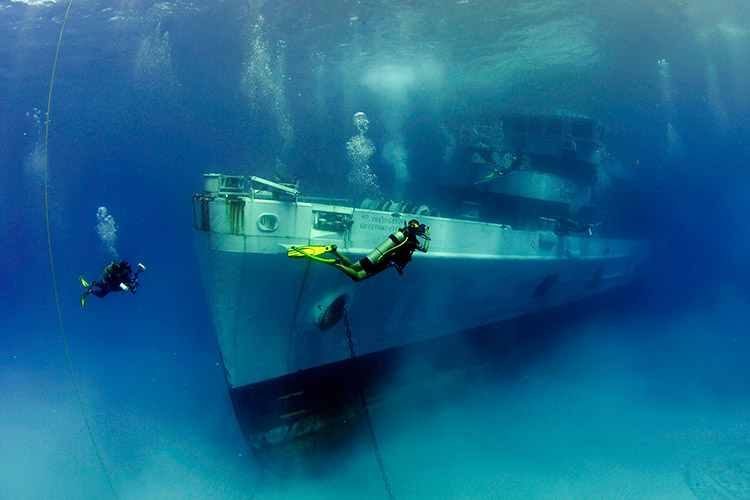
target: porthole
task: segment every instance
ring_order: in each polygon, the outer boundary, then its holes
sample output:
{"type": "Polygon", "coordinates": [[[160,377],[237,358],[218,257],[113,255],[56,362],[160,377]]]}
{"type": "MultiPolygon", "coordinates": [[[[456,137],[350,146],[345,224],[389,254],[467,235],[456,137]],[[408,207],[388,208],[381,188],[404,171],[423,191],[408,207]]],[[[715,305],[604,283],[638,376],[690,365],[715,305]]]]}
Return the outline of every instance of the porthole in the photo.
{"type": "Polygon", "coordinates": [[[278,228],[279,222],[279,218],[276,214],[268,213],[264,213],[259,216],[257,220],[257,225],[260,230],[266,232],[270,232],[274,231],[278,228]]]}

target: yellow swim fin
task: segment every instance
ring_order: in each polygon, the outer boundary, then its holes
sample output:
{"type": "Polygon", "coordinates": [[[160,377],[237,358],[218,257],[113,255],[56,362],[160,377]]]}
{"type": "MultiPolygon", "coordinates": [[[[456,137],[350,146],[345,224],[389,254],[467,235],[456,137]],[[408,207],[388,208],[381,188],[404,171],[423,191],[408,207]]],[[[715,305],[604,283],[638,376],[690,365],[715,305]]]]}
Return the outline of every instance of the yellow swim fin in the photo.
{"type": "Polygon", "coordinates": [[[86,282],[84,278],[81,276],[79,276],[79,278],[83,286],[88,287],[90,286],[90,284],[86,282]]]}
{"type": "Polygon", "coordinates": [[[292,246],[288,251],[288,258],[309,258],[323,262],[328,263],[336,262],[336,259],[318,257],[335,249],[334,245],[321,246],[307,245],[309,246],[296,247],[292,246]]]}
{"type": "Polygon", "coordinates": [[[316,246],[310,245],[308,246],[296,247],[292,246],[288,251],[288,256],[291,258],[299,258],[310,257],[324,254],[333,250],[333,245],[323,246],[316,246]]]}

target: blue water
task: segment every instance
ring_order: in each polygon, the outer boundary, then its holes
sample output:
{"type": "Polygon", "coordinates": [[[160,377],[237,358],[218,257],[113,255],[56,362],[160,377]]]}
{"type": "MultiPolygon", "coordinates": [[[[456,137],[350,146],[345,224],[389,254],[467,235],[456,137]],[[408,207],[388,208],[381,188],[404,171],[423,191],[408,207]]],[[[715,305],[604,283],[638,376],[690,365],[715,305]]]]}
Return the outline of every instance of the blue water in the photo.
{"type": "MultiPolygon", "coordinates": [[[[353,498],[385,498],[382,481],[365,436],[326,477],[301,479],[264,473],[243,441],[231,409],[199,275],[192,237],[190,195],[201,190],[204,172],[300,176],[304,189],[335,197],[373,187],[348,185],[356,161],[345,146],[358,132],[351,119],[358,110],[367,114],[374,153],[365,159],[381,191],[429,200],[449,140],[445,127],[461,112],[566,108],[600,118],[627,137],[622,164],[636,172],[649,221],[644,228],[654,239],[654,259],[644,282],[608,300],[599,301],[559,327],[558,343],[509,376],[468,381],[458,389],[451,385],[439,405],[382,415],[374,423],[395,498],[694,499],[684,472],[706,461],[750,464],[750,321],[749,214],[750,3],[733,1],[482,1],[178,2],[74,0],[65,29],[53,89],[48,142],[49,226],[62,320],[85,411],[116,494],[120,499],[353,498]],[[79,308],[79,274],[94,279],[113,255],[149,265],[136,295],[112,295],[79,308]],[[105,207],[116,223],[116,233],[97,231],[98,207],[105,207]]],[[[51,71],[67,1],[7,0],[0,5],[0,247],[0,498],[68,499],[113,498],[88,434],[70,376],[53,294],[44,209],[44,126],[51,71]]]]}

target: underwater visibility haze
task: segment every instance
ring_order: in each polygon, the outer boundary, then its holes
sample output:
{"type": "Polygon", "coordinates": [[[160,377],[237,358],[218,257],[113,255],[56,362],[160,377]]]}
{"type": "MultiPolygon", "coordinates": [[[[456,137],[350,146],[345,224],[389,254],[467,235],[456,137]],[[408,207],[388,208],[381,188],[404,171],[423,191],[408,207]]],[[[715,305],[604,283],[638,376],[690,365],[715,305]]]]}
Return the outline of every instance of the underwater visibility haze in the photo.
{"type": "MultiPolygon", "coordinates": [[[[455,379],[437,368],[416,403],[375,415],[373,422],[394,498],[689,499],[750,498],[750,239],[747,227],[750,156],[750,3],[739,1],[450,0],[296,1],[5,0],[0,6],[0,306],[0,498],[141,499],[386,498],[368,435],[356,436],[325,474],[308,476],[266,470],[252,454],[234,419],[193,242],[190,196],[202,190],[204,172],[298,178],[304,192],[333,197],[415,199],[438,205],[436,173],[456,142],[448,127],[460,117],[509,111],[532,112],[563,110],[598,118],[625,137],[619,160],[638,185],[642,231],[652,240],[652,259],[642,280],[623,289],[540,318],[523,328],[548,330],[555,341],[521,357],[512,369],[455,379]],[[79,275],[91,281],[115,258],[146,265],[137,293],[91,297],[81,309],[79,275]],[[64,21],[52,93],[49,81],[64,21]]],[[[456,338],[455,356],[471,355],[456,338]]]]}

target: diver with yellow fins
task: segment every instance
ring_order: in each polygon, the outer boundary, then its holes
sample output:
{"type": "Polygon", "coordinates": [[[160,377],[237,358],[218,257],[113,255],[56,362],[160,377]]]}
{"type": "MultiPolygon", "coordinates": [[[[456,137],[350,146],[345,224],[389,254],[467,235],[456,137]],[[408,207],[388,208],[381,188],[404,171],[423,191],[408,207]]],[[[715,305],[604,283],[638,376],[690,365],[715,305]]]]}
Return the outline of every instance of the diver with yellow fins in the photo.
{"type": "Polygon", "coordinates": [[[330,265],[343,272],[354,281],[358,282],[374,275],[392,266],[396,268],[399,274],[403,274],[403,269],[411,259],[414,251],[427,252],[429,245],[429,228],[414,219],[407,223],[370,252],[367,256],[356,262],[352,262],[349,258],[337,251],[337,245],[292,247],[288,250],[288,257],[293,258],[310,258],[330,265]],[[326,254],[331,254],[334,258],[321,257],[326,254]]]}
{"type": "Polygon", "coordinates": [[[138,280],[138,274],[147,268],[139,262],[135,274],[131,275],[132,270],[129,264],[125,261],[117,262],[113,261],[104,269],[99,280],[89,284],[83,277],[79,277],[81,284],[87,288],[82,295],[80,301],[81,307],[84,307],[87,298],[90,293],[100,298],[104,297],[110,292],[118,291],[135,293],[139,285],[138,280]]]}
{"type": "Polygon", "coordinates": [[[494,166],[489,166],[490,173],[482,179],[473,183],[475,185],[487,182],[501,176],[508,176],[518,169],[527,169],[530,163],[529,157],[517,145],[515,154],[509,153],[505,154],[502,159],[502,168],[498,168],[494,166]]]}

